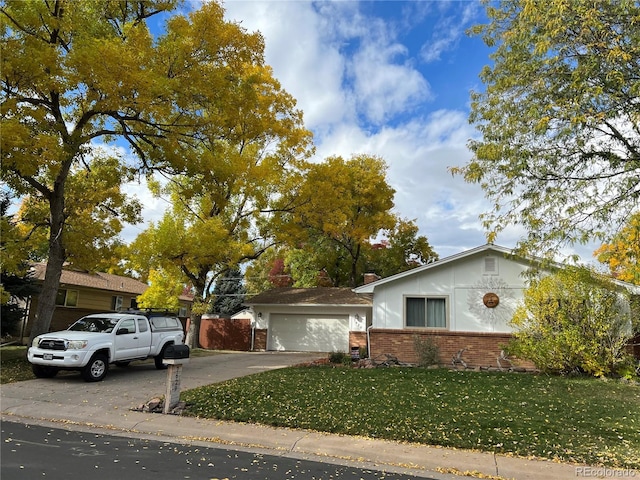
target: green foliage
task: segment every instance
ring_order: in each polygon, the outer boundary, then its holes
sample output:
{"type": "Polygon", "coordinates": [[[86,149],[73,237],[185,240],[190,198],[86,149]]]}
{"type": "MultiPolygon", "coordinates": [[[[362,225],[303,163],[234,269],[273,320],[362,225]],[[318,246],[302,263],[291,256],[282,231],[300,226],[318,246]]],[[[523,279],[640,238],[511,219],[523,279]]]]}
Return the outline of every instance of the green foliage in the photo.
{"type": "Polygon", "coordinates": [[[431,260],[438,259],[438,255],[433,249],[425,236],[418,235],[418,228],[414,221],[398,218],[395,225],[387,231],[383,242],[370,244],[363,254],[366,266],[365,273],[375,273],[381,277],[386,277],[403,272],[424,264],[431,260]]]}
{"type": "Polygon", "coordinates": [[[640,3],[626,1],[557,0],[552,3],[530,0],[486,2],[489,24],[475,26],[471,32],[482,37],[493,50],[490,64],[479,74],[486,88],[472,93],[470,120],[482,135],[469,143],[474,156],[469,163],[452,171],[463,176],[466,181],[480,184],[493,204],[493,209],[481,217],[492,241],[506,226],[521,225],[530,232],[525,245],[536,251],[558,250],[563,244],[610,238],[638,207],[640,147],[639,121],[640,113],[640,28],[640,3]]]}
{"type": "Polygon", "coordinates": [[[329,362],[332,364],[345,364],[347,360],[350,365],[351,361],[351,357],[343,352],[341,351],[337,351],[333,352],[330,352],[328,356],[329,362]]]}
{"type": "Polygon", "coordinates": [[[592,379],[523,374],[452,371],[447,369],[398,368],[357,369],[347,368],[310,368],[296,367],[271,371],[182,392],[181,397],[188,405],[188,415],[319,431],[465,449],[481,450],[527,457],[532,456],[569,462],[630,468],[640,468],[640,387],[636,384],[592,379]]]}
{"type": "Polygon", "coordinates": [[[418,366],[422,367],[426,367],[439,364],[439,347],[431,337],[415,335],[413,339],[414,341],[414,346],[418,359],[418,366]]]}
{"type": "Polygon", "coordinates": [[[225,274],[219,277],[215,284],[214,291],[215,301],[213,302],[212,313],[218,313],[224,316],[229,317],[242,310],[245,298],[246,290],[242,281],[242,274],[239,268],[233,268],[228,270],[225,274]]]}
{"type": "Polygon", "coordinates": [[[529,359],[542,371],[559,373],[584,372],[599,377],[614,374],[629,359],[624,347],[631,336],[631,323],[627,292],[618,288],[608,280],[597,276],[585,268],[567,268],[541,278],[534,278],[524,295],[524,303],[517,308],[511,323],[515,329],[514,336],[508,348],[509,352],[517,357],[529,359]]]}

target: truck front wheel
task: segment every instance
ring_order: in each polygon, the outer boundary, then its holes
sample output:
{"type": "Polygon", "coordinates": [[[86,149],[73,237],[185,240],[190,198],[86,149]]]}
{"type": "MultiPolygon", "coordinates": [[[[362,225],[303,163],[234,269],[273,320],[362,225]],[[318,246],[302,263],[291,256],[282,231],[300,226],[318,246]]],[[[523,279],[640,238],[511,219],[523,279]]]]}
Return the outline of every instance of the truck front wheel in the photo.
{"type": "Polygon", "coordinates": [[[57,367],[46,366],[42,365],[32,364],[32,371],[37,378],[52,378],[56,376],[59,370],[57,367]]]}
{"type": "Polygon", "coordinates": [[[103,380],[107,374],[108,370],[108,360],[105,355],[100,353],[96,353],[91,359],[87,365],[82,369],[81,373],[84,380],[88,382],[97,382],[103,380]]]}

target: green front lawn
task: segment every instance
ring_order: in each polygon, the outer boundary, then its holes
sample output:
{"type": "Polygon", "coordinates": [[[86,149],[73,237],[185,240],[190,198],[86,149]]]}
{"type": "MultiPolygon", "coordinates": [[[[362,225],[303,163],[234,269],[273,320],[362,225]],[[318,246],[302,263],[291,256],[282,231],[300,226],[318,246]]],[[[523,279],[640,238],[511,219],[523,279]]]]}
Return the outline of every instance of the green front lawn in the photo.
{"type": "Polygon", "coordinates": [[[493,372],[454,371],[445,369],[397,368],[359,369],[322,367],[293,367],[254,375],[183,392],[181,398],[188,403],[187,415],[307,429],[335,433],[530,456],[614,467],[640,468],[640,385],[618,381],[493,372]]]}

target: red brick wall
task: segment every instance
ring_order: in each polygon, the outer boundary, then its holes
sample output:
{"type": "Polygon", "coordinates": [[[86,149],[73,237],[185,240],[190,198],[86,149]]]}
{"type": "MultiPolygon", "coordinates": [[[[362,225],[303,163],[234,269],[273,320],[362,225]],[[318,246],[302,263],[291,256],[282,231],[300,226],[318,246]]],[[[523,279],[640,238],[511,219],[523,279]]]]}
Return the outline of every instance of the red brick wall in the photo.
{"type": "Polygon", "coordinates": [[[366,332],[354,331],[349,331],[349,344],[350,348],[353,347],[362,347],[367,348],[367,337],[366,332]]]}
{"type": "MultiPolygon", "coordinates": [[[[414,338],[417,334],[420,338],[430,337],[439,346],[440,364],[445,365],[451,365],[452,359],[460,349],[466,348],[461,357],[469,367],[498,367],[497,360],[503,347],[511,339],[511,334],[464,332],[460,332],[389,329],[370,329],[370,357],[374,358],[379,355],[386,354],[393,355],[403,362],[414,363],[418,360],[414,344],[414,338]]],[[[528,368],[535,367],[530,362],[520,361],[513,365],[528,368]]],[[[503,362],[503,367],[509,364],[503,362]]]]}
{"type": "Polygon", "coordinates": [[[254,351],[266,351],[267,345],[267,329],[254,329],[254,351]]]}

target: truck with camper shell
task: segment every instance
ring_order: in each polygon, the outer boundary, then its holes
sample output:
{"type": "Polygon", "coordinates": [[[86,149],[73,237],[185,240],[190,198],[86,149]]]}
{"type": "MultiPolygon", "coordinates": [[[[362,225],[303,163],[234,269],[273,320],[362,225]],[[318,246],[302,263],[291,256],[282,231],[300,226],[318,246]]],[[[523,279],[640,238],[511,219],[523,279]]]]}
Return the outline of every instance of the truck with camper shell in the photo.
{"type": "Polygon", "coordinates": [[[113,313],[97,313],[82,317],[65,330],[47,333],[35,337],[28,351],[27,357],[32,366],[33,374],[39,378],[52,378],[61,370],[79,370],[85,381],[94,382],[103,380],[108,372],[110,363],[122,367],[126,366],[132,361],[153,358],[157,369],[165,368],[163,361],[165,351],[171,345],[179,345],[184,343],[184,332],[181,322],[176,315],[166,312],[136,310],[113,313]]]}

